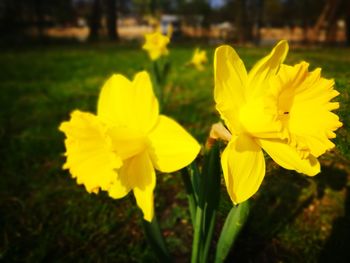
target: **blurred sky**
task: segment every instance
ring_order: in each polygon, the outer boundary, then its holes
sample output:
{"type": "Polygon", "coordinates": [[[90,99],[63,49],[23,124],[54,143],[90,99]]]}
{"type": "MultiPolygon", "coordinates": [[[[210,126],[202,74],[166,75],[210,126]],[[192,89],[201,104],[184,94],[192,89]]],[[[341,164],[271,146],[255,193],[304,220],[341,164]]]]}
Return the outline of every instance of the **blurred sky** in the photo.
{"type": "Polygon", "coordinates": [[[224,4],[224,0],[210,0],[210,5],[214,8],[218,8],[223,6],[224,4]]]}

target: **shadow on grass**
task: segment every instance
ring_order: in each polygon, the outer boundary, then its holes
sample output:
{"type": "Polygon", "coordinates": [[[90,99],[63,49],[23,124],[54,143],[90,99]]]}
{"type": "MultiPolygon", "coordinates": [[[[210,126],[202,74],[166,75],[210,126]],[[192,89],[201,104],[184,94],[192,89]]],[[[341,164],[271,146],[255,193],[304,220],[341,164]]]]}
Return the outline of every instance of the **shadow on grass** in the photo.
{"type": "Polygon", "coordinates": [[[320,255],[319,262],[350,262],[350,186],[347,186],[346,189],[345,212],[343,216],[336,219],[333,224],[333,228],[332,232],[325,245],[320,255]]]}
{"type": "MultiPolygon", "coordinates": [[[[342,173],[335,169],[334,168],[324,182],[331,187],[336,190],[345,190],[344,215],[341,216],[334,220],[333,225],[332,231],[320,254],[319,262],[350,262],[350,187],[347,183],[347,174],[344,172],[342,173]]],[[[325,194],[321,187],[319,194],[325,194]]]]}
{"type": "MultiPolygon", "coordinates": [[[[309,226],[310,222],[305,222],[305,228],[310,227],[310,232],[306,232],[306,237],[301,238],[294,233],[292,229],[297,218],[304,218],[306,213],[310,213],[307,209],[320,203],[319,201],[327,195],[327,189],[337,192],[344,191],[347,181],[348,173],[342,169],[331,164],[322,168],[322,173],[314,178],[304,176],[291,171],[284,170],[280,168],[272,170],[265,179],[261,190],[258,194],[256,199],[252,203],[252,211],[246,225],[226,262],[313,262],[318,260],[311,255],[321,255],[322,262],[336,258],[340,261],[331,261],[334,262],[344,262],[349,259],[350,247],[350,197],[349,187],[347,188],[346,211],[345,216],[340,218],[335,221],[331,235],[322,249],[322,245],[313,252],[308,255],[306,251],[314,248],[300,249],[303,245],[310,246],[310,242],[303,244],[303,239],[309,240],[307,235],[314,235],[311,230],[315,228],[321,228],[322,217],[320,213],[318,220],[311,223],[315,226],[309,226]],[[279,233],[291,232],[283,235],[290,237],[292,242],[284,242],[279,239],[279,233]],[[297,239],[297,245],[294,244],[297,239]]],[[[313,236],[309,239],[322,239],[318,236],[313,236]]],[[[343,204],[341,199],[339,206],[343,204]]]]}

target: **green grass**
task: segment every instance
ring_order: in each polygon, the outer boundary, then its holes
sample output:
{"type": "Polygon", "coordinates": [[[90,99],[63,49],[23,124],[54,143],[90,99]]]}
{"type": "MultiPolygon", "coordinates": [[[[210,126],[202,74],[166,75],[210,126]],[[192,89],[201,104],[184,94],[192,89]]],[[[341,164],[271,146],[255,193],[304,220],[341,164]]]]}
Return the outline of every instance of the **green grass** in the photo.
{"type": "MultiPolygon", "coordinates": [[[[144,238],[140,221],[141,215],[131,194],[122,200],[111,200],[106,194],[90,195],[61,169],[63,163],[64,137],[57,129],[61,121],[68,120],[70,111],[77,109],[95,112],[98,93],[105,80],[113,73],[121,73],[131,78],[137,71],[149,68],[149,62],[146,56],[138,47],[120,46],[109,44],[54,46],[44,48],[10,49],[0,51],[0,261],[11,262],[71,262],[151,262],[155,260],[144,238]]],[[[349,241],[350,201],[349,175],[350,107],[349,99],[350,85],[350,49],[314,49],[310,50],[291,50],[286,62],[293,63],[305,60],[311,63],[311,68],[322,67],[324,76],[335,79],[341,105],[338,112],[344,124],[338,133],[336,141],[338,148],[322,158],[323,172],[313,179],[280,169],[269,160],[267,176],[260,191],[253,199],[253,212],[228,261],[277,262],[315,262],[319,259],[331,259],[336,255],[341,261],[349,257],[349,251],[344,248],[349,241]]],[[[212,97],[213,83],[212,69],[208,65],[205,71],[200,72],[184,66],[193,53],[192,47],[178,46],[171,49],[172,72],[168,83],[169,99],[164,111],[185,126],[203,144],[212,123],[218,120],[212,97]]],[[[172,254],[180,262],[186,262],[190,255],[192,232],[184,191],[179,174],[157,176],[156,210],[172,254]]],[[[269,49],[239,48],[239,52],[249,69],[263,55],[267,53],[269,49]]],[[[224,185],[218,222],[222,223],[230,205],[224,185]]],[[[214,47],[207,47],[211,64],[214,47]]]]}

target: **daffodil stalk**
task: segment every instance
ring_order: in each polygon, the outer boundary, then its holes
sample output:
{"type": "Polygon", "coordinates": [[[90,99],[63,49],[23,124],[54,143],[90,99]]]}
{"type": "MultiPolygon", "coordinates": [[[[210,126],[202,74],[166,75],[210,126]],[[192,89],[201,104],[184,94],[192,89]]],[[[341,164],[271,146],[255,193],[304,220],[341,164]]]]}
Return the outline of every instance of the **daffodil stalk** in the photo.
{"type": "Polygon", "coordinates": [[[145,34],[145,42],[142,48],[147,51],[150,59],[151,59],[152,63],[151,71],[152,75],[152,79],[154,84],[154,89],[157,96],[160,104],[160,108],[162,108],[164,104],[165,97],[164,90],[167,78],[170,68],[170,62],[166,57],[169,52],[167,46],[170,41],[170,37],[168,34],[167,36],[162,34],[159,29],[153,33],[145,34]]]}
{"type": "Polygon", "coordinates": [[[221,170],[220,167],[220,146],[216,142],[205,157],[201,174],[198,191],[198,202],[196,210],[194,229],[193,248],[191,262],[207,262],[215,224],[217,211],[219,203],[220,195],[221,170]]]}
{"type": "Polygon", "coordinates": [[[171,68],[171,64],[169,60],[167,58],[163,57],[156,60],[152,61],[152,71],[151,69],[152,75],[152,79],[155,87],[155,91],[157,96],[159,100],[161,110],[163,108],[166,102],[167,98],[167,94],[165,93],[165,89],[169,73],[171,68]]]}

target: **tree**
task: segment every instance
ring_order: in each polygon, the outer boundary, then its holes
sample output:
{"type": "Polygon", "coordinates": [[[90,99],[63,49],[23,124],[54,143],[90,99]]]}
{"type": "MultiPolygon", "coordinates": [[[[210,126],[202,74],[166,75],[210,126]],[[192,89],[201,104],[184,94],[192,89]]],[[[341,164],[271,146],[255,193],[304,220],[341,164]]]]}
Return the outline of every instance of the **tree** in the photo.
{"type": "Polygon", "coordinates": [[[346,29],[346,34],[347,42],[347,46],[350,46],[350,2],[348,1],[345,6],[345,13],[346,29]]]}
{"type": "Polygon", "coordinates": [[[93,0],[93,3],[91,7],[91,11],[88,21],[89,19],[89,28],[90,30],[89,35],[89,39],[94,41],[98,39],[100,34],[101,24],[101,0],[93,0]]]}
{"type": "Polygon", "coordinates": [[[117,20],[118,16],[117,7],[118,5],[117,0],[106,0],[106,4],[107,22],[107,28],[108,36],[110,40],[119,40],[119,37],[117,25],[117,20]]]}

